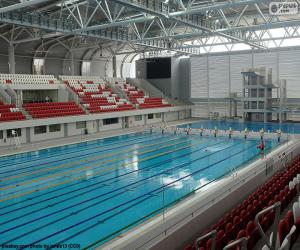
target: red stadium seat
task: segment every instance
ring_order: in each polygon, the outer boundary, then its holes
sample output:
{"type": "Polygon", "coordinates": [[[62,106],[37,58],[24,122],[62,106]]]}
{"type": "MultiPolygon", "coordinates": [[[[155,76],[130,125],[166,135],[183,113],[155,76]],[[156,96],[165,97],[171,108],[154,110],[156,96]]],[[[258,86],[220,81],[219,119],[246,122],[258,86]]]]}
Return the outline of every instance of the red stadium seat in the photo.
{"type": "Polygon", "coordinates": [[[287,221],[284,219],[283,219],[279,222],[278,229],[278,233],[279,241],[280,245],[281,245],[285,237],[286,237],[290,230],[289,231],[289,227],[287,221]]]}

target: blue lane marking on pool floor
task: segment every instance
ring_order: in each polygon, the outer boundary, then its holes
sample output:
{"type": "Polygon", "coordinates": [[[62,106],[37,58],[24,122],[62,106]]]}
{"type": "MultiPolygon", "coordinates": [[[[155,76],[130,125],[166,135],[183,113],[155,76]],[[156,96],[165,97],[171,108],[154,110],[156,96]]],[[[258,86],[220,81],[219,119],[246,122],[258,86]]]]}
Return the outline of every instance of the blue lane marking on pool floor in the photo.
{"type": "MultiPolygon", "coordinates": [[[[35,244],[80,244],[81,248],[95,248],[136,225],[157,214],[165,207],[177,202],[187,195],[221,178],[234,169],[244,167],[245,163],[260,157],[260,153],[257,147],[259,140],[248,140],[180,135],[161,134],[155,133],[151,134],[139,133],[90,142],[77,144],[45,150],[0,158],[1,179],[0,186],[0,244],[14,244],[18,245],[35,244]],[[70,157],[63,158],[64,154],[70,157]]],[[[270,140],[265,142],[267,150],[271,150],[279,145],[277,141],[270,140]]]]}

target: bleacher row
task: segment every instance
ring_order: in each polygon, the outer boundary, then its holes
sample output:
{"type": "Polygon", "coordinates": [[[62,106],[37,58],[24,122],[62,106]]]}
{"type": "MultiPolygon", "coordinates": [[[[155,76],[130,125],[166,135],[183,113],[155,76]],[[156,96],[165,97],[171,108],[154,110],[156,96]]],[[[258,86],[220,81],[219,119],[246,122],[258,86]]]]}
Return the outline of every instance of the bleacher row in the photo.
{"type": "MultiPolygon", "coordinates": [[[[81,99],[81,104],[88,109],[90,113],[112,112],[117,111],[132,110],[136,108],[128,102],[128,101],[117,96],[108,85],[104,83],[100,80],[94,82],[94,80],[78,80],[70,79],[68,80],[64,80],[64,83],[72,89],[81,99]]],[[[68,79],[67,77],[63,77],[64,79],[68,79]]]]}
{"type": "Polygon", "coordinates": [[[4,104],[1,100],[0,102],[0,122],[11,121],[20,120],[24,120],[26,119],[25,115],[21,112],[19,110],[14,104],[4,104]]]}
{"type": "MultiPolygon", "coordinates": [[[[272,178],[246,199],[239,205],[226,214],[216,223],[199,235],[205,235],[214,230],[216,230],[216,250],[222,250],[226,245],[244,237],[248,238],[247,245],[247,249],[252,250],[261,237],[256,224],[254,220],[257,213],[266,208],[278,202],[281,202],[281,213],[290,204],[297,194],[297,190],[300,183],[300,156],[288,166],[286,171],[275,174],[272,178]]],[[[285,217],[280,222],[278,228],[278,249],[288,249],[294,244],[300,233],[300,208],[298,202],[294,204],[293,213],[290,210],[285,217]],[[285,239],[290,237],[292,240],[285,239]],[[288,248],[284,246],[288,244],[288,248]],[[291,237],[290,233],[294,235],[291,237]]],[[[189,244],[183,249],[188,250],[212,250],[212,238],[201,240],[201,237],[200,237],[191,244],[189,244]]],[[[265,233],[271,227],[274,221],[275,213],[273,210],[261,217],[260,222],[265,233]]],[[[242,248],[238,246],[230,249],[239,250],[242,248]]],[[[269,249],[266,245],[263,250],[269,249]]]]}
{"type": "Polygon", "coordinates": [[[0,74],[0,83],[5,84],[58,84],[61,82],[57,79],[52,75],[40,75],[20,74],[0,74]]]}
{"type": "MultiPolygon", "coordinates": [[[[0,74],[0,84],[64,84],[68,87],[79,97],[81,105],[91,113],[113,112],[118,111],[135,110],[135,109],[167,107],[172,106],[161,98],[150,98],[145,95],[143,91],[129,84],[123,79],[119,78],[101,79],[99,77],[71,76],[59,76],[61,81],[57,80],[53,75],[35,75],[13,74],[0,74]],[[119,86],[120,90],[124,92],[128,99],[121,99],[109,86],[109,84],[114,84],[119,86]]],[[[47,102],[45,103],[36,103],[24,104],[23,108],[31,115],[33,119],[42,118],[64,116],[85,114],[85,112],[81,107],[81,106],[73,102],[47,102]]],[[[26,117],[20,110],[11,110],[8,108],[16,108],[16,106],[6,105],[2,103],[2,109],[0,109],[0,121],[24,120],[26,117]]]]}
{"type": "Polygon", "coordinates": [[[56,102],[52,103],[48,102],[50,103],[32,103],[26,104],[23,106],[33,118],[44,118],[57,117],[64,116],[77,115],[81,115],[85,114],[84,110],[80,107],[74,102],[56,102]]]}
{"type": "Polygon", "coordinates": [[[114,84],[122,90],[126,95],[132,104],[133,104],[137,105],[135,106],[142,109],[149,108],[168,107],[172,105],[168,103],[162,98],[160,97],[152,98],[148,97],[150,96],[145,95],[144,91],[124,81],[115,81],[114,84]]]}

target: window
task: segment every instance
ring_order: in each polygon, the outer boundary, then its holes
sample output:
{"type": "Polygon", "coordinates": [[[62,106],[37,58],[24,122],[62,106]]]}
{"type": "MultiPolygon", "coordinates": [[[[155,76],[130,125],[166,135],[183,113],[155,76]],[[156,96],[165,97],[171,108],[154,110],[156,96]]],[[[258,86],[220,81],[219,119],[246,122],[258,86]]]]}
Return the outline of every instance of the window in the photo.
{"type": "Polygon", "coordinates": [[[154,115],[152,114],[148,114],[148,119],[153,119],[154,117],[154,115]]]}
{"type": "Polygon", "coordinates": [[[264,89],[259,89],[259,97],[264,97],[265,95],[264,89]]]}
{"type": "Polygon", "coordinates": [[[34,128],[34,134],[42,134],[47,132],[47,127],[45,126],[37,126],[35,127],[34,128]]]}
{"type": "Polygon", "coordinates": [[[161,113],[156,113],[155,116],[155,118],[161,118],[161,113]]]}
{"type": "Polygon", "coordinates": [[[135,121],[141,121],[142,119],[142,115],[135,115],[135,121]]]}
{"type": "Polygon", "coordinates": [[[61,124],[52,124],[54,125],[49,125],[49,132],[57,132],[61,131],[61,124]]]}
{"type": "Polygon", "coordinates": [[[76,129],[81,129],[86,128],[86,121],[82,121],[80,122],[76,122],[76,129]]]}
{"type": "Polygon", "coordinates": [[[90,76],[91,74],[91,62],[89,61],[83,61],[82,64],[82,70],[81,68],[82,72],[82,76],[90,76]]]}
{"type": "Polygon", "coordinates": [[[14,130],[15,132],[15,136],[20,137],[21,135],[21,130],[19,127],[18,129],[11,129],[7,130],[7,138],[12,138],[13,136],[14,138],[13,133],[12,131],[14,130]]]}
{"type": "Polygon", "coordinates": [[[3,139],[3,131],[1,129],[0,134],[0,139],[3,139]]]}
{"type": "Polygon", "coordinates": [[[103,125],[117,124],[119,121],[119,119],[117,118],[109,118],[107,119],[103,119],[103,125]]]}
{"type": "Polygon", "coordinates": [[[258,105],[258,109],[264,109],[264,102],[263,101],[259,101],[258,105]]]}
{"type": "Polygon", "coordinates": [[[35,58],[33,60],[33,72],[34,74],[43,75],[44,73],[44,71],[45,59],[35,58]]]}

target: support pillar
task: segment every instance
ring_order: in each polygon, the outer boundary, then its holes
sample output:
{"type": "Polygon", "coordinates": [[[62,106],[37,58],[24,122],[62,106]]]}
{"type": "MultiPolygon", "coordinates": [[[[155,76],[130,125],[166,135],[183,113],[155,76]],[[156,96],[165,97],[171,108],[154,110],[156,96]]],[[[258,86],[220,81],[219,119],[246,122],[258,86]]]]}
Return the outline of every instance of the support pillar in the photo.
{"type": "Polygon", "coordinates": [[[8,57],[9,63],[8,61],[9,67],[9,73],[11,74],[15,74],[15,49],[13,44],[9,44],[8,51],[8,57]]]}
{"type": "Polygon", "coordinates": [[[229,103],[229,116],[231,119],[232,115],[232,101],[230,98],[229,103]]]}
{"type": "Polygon", "coordinates": [[[116,61],[116,57],[115,54],[112,58],[112,63],[113,73],[113,77],[116,77],[117,76],[116,72],[117,74],[116,69],[117,71],[116,61]]]}
{"type": "Polygon", "coordinates": [[[74,53],[72,50],[70,53],[71,60],[70,63],[70,71],[72,72],[70,72],[73,77],[75,73],[74,66],[74,53]]]}
{"type": "Polygon", "coordinates": [[[23,90],[16,90],[17,96],[16,104],[18,107],[23,105],[23,90]]]}

